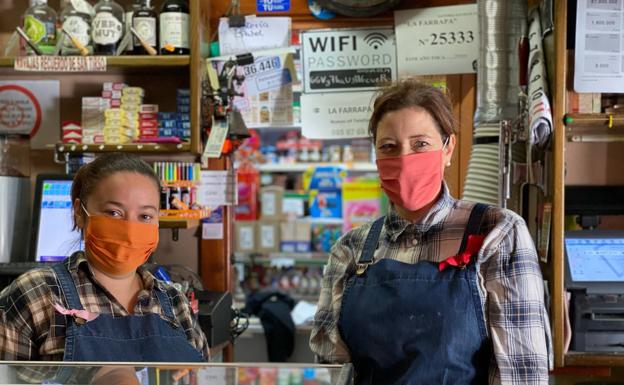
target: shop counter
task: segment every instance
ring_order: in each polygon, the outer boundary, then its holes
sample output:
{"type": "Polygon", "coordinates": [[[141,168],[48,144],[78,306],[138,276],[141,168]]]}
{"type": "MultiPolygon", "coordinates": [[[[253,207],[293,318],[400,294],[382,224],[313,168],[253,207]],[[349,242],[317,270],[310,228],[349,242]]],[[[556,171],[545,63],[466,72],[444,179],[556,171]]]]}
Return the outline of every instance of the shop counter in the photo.
{"type": "Polygon", "coordinates": [[[111,364],[91,363],[25,362],[3,361],[0,365],[0,385],[11,384],[42,384],[143,385],[313,385],[350,385],[353,381],[352,365],[279,364],[269,363],[245,364],[241,363],[223,364],[195,364],[161,363],[157,364],[117,363],[111,364]]]}

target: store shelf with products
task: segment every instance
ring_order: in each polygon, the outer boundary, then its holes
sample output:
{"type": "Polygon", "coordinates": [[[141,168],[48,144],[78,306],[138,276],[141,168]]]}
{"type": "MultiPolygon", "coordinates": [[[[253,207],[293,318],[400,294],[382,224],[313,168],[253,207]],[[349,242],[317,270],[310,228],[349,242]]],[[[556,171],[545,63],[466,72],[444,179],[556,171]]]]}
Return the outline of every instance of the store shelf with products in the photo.
{"type": "Polygon", "coordinates": [[[244,253],[238,252],[234,254],[234,263],[257,264],[277,266],[308,265],[322,265],[326,264],[329,256],[329,254],[324,252],[304,253],[289,253],[285,252],[265,253],[244,253]]]}
{"type": "Polygon", "coordinates": [[[313,168],[320,167],[343,167],[349,171],[377,172],[377,168],[375,164],[370,162],[337,163],[284,163],[270,164],[272,163],[259,164],[257,165],[259,172],[304,172],[313,168]]]}
{"type": "Polygon", "coordinates": [[[200,221],[199,219],[191,219],[169,218],[159,218],[159,228],[164,229],[190,229],[199,227],[200,221]]]}

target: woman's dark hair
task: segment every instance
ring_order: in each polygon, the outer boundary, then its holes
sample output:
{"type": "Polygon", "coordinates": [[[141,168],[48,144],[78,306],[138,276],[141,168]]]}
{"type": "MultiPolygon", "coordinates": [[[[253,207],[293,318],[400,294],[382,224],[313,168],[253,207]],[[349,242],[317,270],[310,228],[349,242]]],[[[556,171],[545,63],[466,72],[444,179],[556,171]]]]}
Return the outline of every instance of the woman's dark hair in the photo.
{"type": "MultiPolygon", "coordinates": [[[[150,165],[135,155],[123,153],[110,153],[99,156],[93,161],[81,167],[76,174],[73,180],[71,195],[72,203],[77,199],[84,203],[101,180],[113,174],[120,172],[129,172],[141,174],[153,180],[156,188],[160,193],[160,181],[150,165]]],[[[76,228],[76,222],[74,217],[74,231],[76,228]]]]}
{"type": "Polygon", "coordinates": [[[375,99],[372,116],[369,121],[369,133],[375,142],[376,139],[377,127],[382,118],[388,113],[399,110],[404,108],[417,107],[423,108],[429,113],[436,123],[443,140],[452,135],[458,133],[457,122],[453,113],[452,104],[449,97],[440,89],[424,83],[412,78],[408,78],[383,88],[375,99]]]}

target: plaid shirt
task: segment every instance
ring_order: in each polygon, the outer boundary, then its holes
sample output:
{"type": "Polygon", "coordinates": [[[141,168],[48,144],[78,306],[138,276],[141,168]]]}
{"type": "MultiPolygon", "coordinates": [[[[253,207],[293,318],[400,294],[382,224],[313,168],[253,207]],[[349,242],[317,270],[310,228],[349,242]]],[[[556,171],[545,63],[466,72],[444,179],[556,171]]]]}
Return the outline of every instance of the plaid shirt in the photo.
{"type": "MultiPolygon", "coordinates": [[[[477,258],[477,276],[485,322],[493,347],[493,357],[490,369],[490,384],[548,384],[548,371],[552,366],[552,351],[549,321],[544,302],[544,285],[534,244],[523,219],[511,211],[490,206],[485,213],[481,227],[486,237],[477,258]]],[[[449,195],[448,189],[445,184],[441,197],[422,221],[412,223],[401,218],[392,207],[386,217],[375,256],[375,261],[386,258],[412,264],[422,260],[438,262],[457,254],[473,203],[456,200],[449,195]]],[[[349,350],[340,336],[338,324],[343,291],[347,278],[354,274],[371,224],[366,224],[347,233],[334,245],[325,272],[310,342],[311,347],[320,362],[350,362],[349,350]]]]}
{"type": "MultiPolygon", "coordinates": [[[[0,293],[0,360],[32,360],[55,361],[63,360],[65,343],[66,317],[56,312],[52,305],[57,302],[67,308],[66,302],[62,295],[56,276],[50,267],[33,269],[22,275],[0,293]]],[[[209,354],[209,349],[205,336],[193,315],[188,301],[185,296],[174,288],[157,279],[144,267],[139,267],[137,271],[142,279],[144,289],[139,292],[133,315],[141,315],[150,313],[159,314],[163,319],[167,319],[155,293],[155,289],[166,292],[170,299],[176,320],[184,329],[189,343],[204,355],[207,361],[209,354]]],[[[77,252],[68,259],[67,265],[76,285],[84,309],[93,313],[111,315],[115,317],[129,316],[128,312],[94,277],[83,252],[77,252]]]]}

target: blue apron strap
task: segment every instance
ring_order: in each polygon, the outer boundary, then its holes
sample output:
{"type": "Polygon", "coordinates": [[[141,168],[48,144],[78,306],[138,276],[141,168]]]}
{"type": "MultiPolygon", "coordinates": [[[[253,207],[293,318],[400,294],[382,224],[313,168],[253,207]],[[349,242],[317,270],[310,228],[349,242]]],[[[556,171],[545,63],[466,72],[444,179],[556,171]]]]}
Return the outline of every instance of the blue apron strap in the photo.
{"type": "Polygon", "coordinates": [[[154,290],[163,310],[165,316],[172,320],[172,321],[175,320],[175,316],[173,312],[171,301],[167,293],[162,291],[159,289],[155,287],[154,290]]]}
{"type": "Polygon", "coordinates": [[[54,271],[59,282],[61,287],[62,293],[66,301],[68,309],[83,310],[79,295],[74,282],[66,265],[67,263],[67,259],[61,263],[57,263],[51,266],[54,271]]]}
{"type": "Polygon", "coordinates": [[[460,248],[457,255],[461,255],[465,250],[470,235],[476,235],[480,234],[480,229],[483,216],[488,207],[488,205],[481,203],[476,203],[473,207],[470,215],[468,221],[462,240],[460,248]]]}
{"type": "Polygon", "coordinates": [[[378,241],[379,239],[385,218],[385,216],[383,216],[374,221],[369,231],[366,239],[364,245],[358,264],[368,264],[372,263],[374,257],[374,253],[377,248],[378,241]]]}

